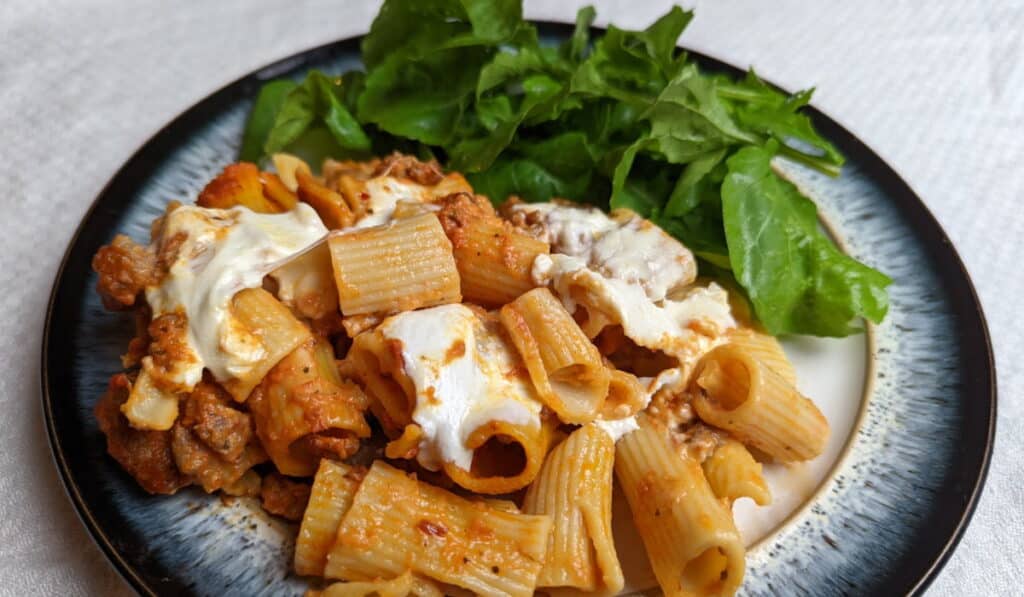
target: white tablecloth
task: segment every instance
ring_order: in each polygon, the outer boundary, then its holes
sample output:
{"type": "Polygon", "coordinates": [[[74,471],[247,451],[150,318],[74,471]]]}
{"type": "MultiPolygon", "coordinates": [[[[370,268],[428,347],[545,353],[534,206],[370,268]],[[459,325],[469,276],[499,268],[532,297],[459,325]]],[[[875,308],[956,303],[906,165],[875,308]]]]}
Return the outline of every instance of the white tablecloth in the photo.
{"type": "MultiPolygon", "coordinates": [[[[78,221],[101,188],[133,151],[168,120],[220,86],[264,64],[298,51],[367,30],[378,2],[249,0],[168,2],[96,0],[4,1],[0,7],[0,175],[4,190],[0,196],[0,586],[0,595],[110,595],[130,593],[77,521],[51,462],[39,405],[39,350],[46,300],[60,258],[78,221]]],[[[1024,5],[1018,1],[952,2],[947,0],[783,1],[696,1],[697,17],[684,37],[685,44],[738,65],[753,64],[764,76],[790,88],[818,85],[814,104],[850,128],[899,170],[933,210],[966,261],[985,306],[996,349],[1001,397],[996,453],[981,504],[962,543],[930,590],[931,595],[992,595],[1018,593],[1023,579],[1024,488],[1018,468],[1024,459],[1024,365],[1017,356],[1024,347],[1024,328],[1016,305],[1024,293],[1024,207],[1024,5]]],[[[667,9],[668,3],[639,0],[596,1],[600,22],[640,28],[667,9]]],[[[577,2],[526,1],[527,17],[572,21],[577,2]]]]}

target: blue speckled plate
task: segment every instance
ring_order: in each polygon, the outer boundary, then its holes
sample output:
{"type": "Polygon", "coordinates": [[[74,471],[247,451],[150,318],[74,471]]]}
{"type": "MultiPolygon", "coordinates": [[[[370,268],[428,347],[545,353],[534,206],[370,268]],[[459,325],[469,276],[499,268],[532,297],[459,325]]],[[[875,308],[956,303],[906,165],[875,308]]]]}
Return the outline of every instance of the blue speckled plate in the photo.
{"type": "MultiPolygon", "coordinates": [[[[823,482],[814,488],[812,501],[751,548],[743,593],[796,595],[901,594],[921,592],[949,556],[966,526],[985,478],[994,432],[996,400],[992,354],[984,318],[966,271],[946,236],[918,197],[877,155],[835,122],[812,110],[817,126],[850,159],[841,179],[831,180],[800,169],[786,172],[818,202],[833,231],[851,254],[894,277],[891,311],[884,323],[871,329],[862,406],[823,482]]],[[[120,232],[145,240],[150,222],[170,199],[191,198],[225,165],[235,160],[247,111],[262,81],[283,76],[301,77],[310,67],[336,73],[359,65],[357,38],[315,49],[271,65],[214,93],[171,122],[132,157],[96,200],[71,243],[55,283],[47,317],[42,358],[43,403],[55,460],[80,516],[112,563],[140,593],[165,595],[300,594],[308,584],[288,571],[295,527],[264,515],[256,504],[242,499],[227,503],[191,488],[170,497],[148,497],[108,456],[91,412],[133,331],[129,317],[104,312],[95,292],[90,260],[96,249],[120,232]]],[[[572,28],[561,24],[541,24],[546,39],[564,39],[572,28]]],[[[705,69],[739,73],[737,68],[694,54],[705,69]]]]}

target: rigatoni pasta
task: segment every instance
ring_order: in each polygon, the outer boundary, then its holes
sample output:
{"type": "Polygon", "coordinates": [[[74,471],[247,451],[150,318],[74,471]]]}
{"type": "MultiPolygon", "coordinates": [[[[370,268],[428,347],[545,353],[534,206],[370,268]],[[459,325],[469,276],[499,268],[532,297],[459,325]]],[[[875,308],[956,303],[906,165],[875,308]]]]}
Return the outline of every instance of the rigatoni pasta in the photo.
{"type": "Polygon", "coordinates": [[[461,298],[458,272],[453,258],[451,245],[436,217],[431,214],[424,214],[387,225],[333,235],[328,239],[342,314],[347,316],[369,314],[387,314],[435,305],[460,302],[461,298]]]}
{"type": "Polygon", "coordinates": [[[475,503],[409,477],[404,473],[378,460],[360,485],[338,531],[337,540],[328,557],[325,573],[330,578],[362,579],[395,577],[408,571],[482,595],[532,596],[544,559],[551,522],[549,516],[508,513],[475,503]]]}
{"type": "Polygon", "coordinates": [[[500,214],[457,173],[442,173],[439,164],[399,155],[363,162],[325,162],[321,176],[295,156],[277,154],[274,174],[245,163],[229,167],[203,191],[199,207],[172,204],[156,223],[148,247],[120,236],[94,260],[108,305],[137,308],[138,327],[123,366],[138,370],[116,375],[96,410],[110,452],[149,492],[170,493],[190,484],[231,496],[258,497],[268,514],[299,521],[293,569],[319,588],[308,595],[614,595],[630,584],[612,533],[614,491],[623,493],[657,581],[666,595],[731,595],[742,581],[744,545],[730,510],[738,498],[768,505],[779,463],[814,458],[825,447],[829,426],[815,406],[795,389],[795,370],[775,339],[740,323],[726,290],[705,280],[694,282],[695,257],[654,224],[625,209],[610,215],[558,201],[540,204],[510,203],[500,214]]]}
{"type": "Polygon", "coordinates": [[[309,501],[302,519],[296,542],[294,568],[297,574],[323,576],[329,551],[335,542],[338,529],[351,504],[363,476],[363,472],[341,463],[328,459],[324,459],[320,462],[313,484],[309,501]]]}
{"type": "Polygon", "coordinates": [[[501,320],[524,361],[540,397],[562,420],[569,423],[585,423],[595,418],[601,409],[609,390],[610,374],[595,346],[591,343],[559,301],[544,287],[528,292],[501,308],[501,320]]]}
{"type": "Polygon", "coordinates": [[[771,494],[763,475],[762,463],[757,462],[743,444],[730,438],[726,440],[716,447],[707,459],[702,462],[702,468],[710,486],[715,495],[731,503],[742,497],[748,497],[761,506],[771,504],[771,494]]]}
{"type": "Polygon", "coordinates": [[[323,339],[310,338],[278,363],[267,375],[249,399],[259,437],[278,470],[286,475],[308,476],[313,474],[321,457],[329,454],[339,459],[348,457],[358,449],[361,439],[370,435],[370,429],[363,416],[370,402],[357,384],[339,378],[331,346],[323,339]]]}
{"type": "Polygon", "coordinates": [[[538,255],[548,254],[548,244],[518,231],[495,214],[486,198],[474,197],[468,193],[461,193],[442,199],[438,217],[453,246],[453,254],[460,277],[462,293],[465,299],[486,306],[499,306],[510,302],[537,285],[531,275],[532,265],[538,255]]]}
{"type": "Polygon", "coordinates": [[[612,480],[616,444],[609,435],[593,425],[587,425],[575,431],[550,453],[539,476],[526,493],[523,509],[527,514],[546,514],[552,516],[552,529],[549,536],[546,560],[538,579],[539,587],[572,587],[583,591],[614,595],[623,588],[624,578],[615,549],[611,526],[612,480]]]}
{"type": "Polygon", "coordinates": [[[632,514],[662,591],[668,596],[712,596],[733,594],[742,582],[745,568],[743,544],[729,511],[711,489],[698,462],[679,453],[671,444],[667,431],[645,417],[641,417],[638,430],[626,435],[618,444],[615,468],[617,477],[629,503],[632,514]]]}
{"type": "Polygon", "coordinates": [[[729,432],[746,443],[755,447],[781,463],[812,459],[823,451],[828,435],[828,423],[814,404],[781,376],[739,345],[726,344],[713,350],[703,357],[694,374],[694,409],[704,421],[729,432]]]}
{"type": "Polygon", "coordinates": [[[244,331],[244,336],[250,343],[247,349],[260,356],[249,367],[234,378],[223,383],[226,390],[238,401],[245,401],[253,389],[278,362],[302,343],[310,338],[310,330],[270,293],[260,288],[241,290],[232,298],[231,311],[235,319],[244,331]]]}
{"type": "Polygon", "coordinates": [[[727,338],[728,343],[740,348],[746,352],[783,378],[789,384],[795,386],[797,381],[795,369],[783,350],[777,339],[767,334],[746,328],[741,328],[730,331],[727,338]]]}
{"type": "Polygon", "coordinates": [[[386,580],[343,582],[333,583],[322,591],[311,591],[307,593],[307,597],[410,597],[443,597],[444,593],[433,583],[420,578],[408,571],[394,579],[386,580]]]}

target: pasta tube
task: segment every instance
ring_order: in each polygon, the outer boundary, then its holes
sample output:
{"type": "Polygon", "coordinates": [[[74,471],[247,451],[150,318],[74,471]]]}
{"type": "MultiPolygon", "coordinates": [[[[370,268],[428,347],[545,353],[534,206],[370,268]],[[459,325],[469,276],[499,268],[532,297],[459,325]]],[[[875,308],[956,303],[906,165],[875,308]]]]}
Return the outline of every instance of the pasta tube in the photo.
{"type": "Polygon", "coordinates": [[[338,531],[336,543],[329,554],[325,571],[326,577],[352,579],[393,578],[407,571],[483,595],[529,596],[534,592],[538,575],[543,564],[551,522],[549,516],[508,513],[462,498],[442,489],[416,480],[381,461],[376,461],[359,487],[338,531]]]}
{"type": "Polygon", "coordinates": [[[645,546],[652,568],[666,596],[709,596],[732,595],[739,588],[744,572],[744,547],[729,510],[715,495],[704,476],[700,465],[694,459],[682,456],[672,446],[666,431],[644,416],[640,416],[639,429],[623,437],[617,444],[615,471],[631,509],[634,521],[645,546]]]}
{"type": "Polygon", "coordinates": [[[268,292],[260,288],[244,289],[236,294],[231,301],[231,311],[236,321],[247,333],[246,337],[252,339],[255,345],[253,351],[260,355],[259,361],[239,376],[222,382],[223,387],[229,392],[236,401],[244,402],[251,392],[277,363],[301,344],[311,337],[309,329],[296,318],[287,307],[282,304],[268,292]]]}
{"type": "Polygon", "coordinates": [[[587,425],[575,431],[550,453],[538,477],[526,493],[522,510],[529,514],[549,514],[552,518],[552,529],[548,539],[547,559],[537,580],[540,587],[570,587],[590,592],[599,591],[604,594],[615,594],[623,588],[624,580],[612,537],[611,522],[612,479],[615,452],[614,442],[609,435],[594,425],[587,425]]]}
{"type": "Polygon", "coordinates": [[[343,233],[328,238],[341,310],[345,316],[377,313],[386,314],[461,301],[459,279],[450,244],[434,214],[425,214],[380,226],[343,233]]]}
{"type": "Polygon", "coordinates": [[[443,597],[444,593],[433,583],[417,577],[410,572],[407,572],[391,580],[358,581],[354,582],[334,583],[322,591],[311,591],[307,593],[306,597],[436,597],[443,597]]]}
{"type": "Polygon", "coordinates": [[[743,349],[766,366],[771,369],[791,385],[796,385],[796,372],[777,339],[772,336],[746,328],[741,328],[730,331],[728,335],[727,342],[743,349]]]}
{"type": "Polygon", "coordinates": [[[522,358],[541,399],[566,423],[584,423],[594,419],[602,407],[609,390],[610,372],[604,365],[600,354],[560,302],[547,288],[538,288],[528,292],[501,309],[500,318],[522,358]]]}
{"type": "Polygon", "coordinates": [[[725,439],[702,464],[703,471],[715,495],[731,503],[742,497],[748,497],[761,506],[771,504],[771,494],[762,473],[762,466],[739,441],[731,439],[725,439]]]}
{"type": "Polygon", "coordinates": [[[368,399],[359,387],[340,378],[335,365],[333,351],[326,340],[310,338],[277,364],[250,397],[249,404],[256,423],[256,430],[268,454],[281,473],[294,476],[312,476],[321,456],[328,454],[336,458],[346,458],[358,448],[358,438],[370,436],[370,429],[364,418],[364,412],[369,406],[368,399]]]}
{"type": "Polygon", "coordinates": [[[709,424],[728,431],[739,440],[764,452],[780,463],[812,459],[823,452],[829,433],[828,423],[813,402],[799,393],[796,388],[743,347],[727,343],[711,351],[699,362],[694,374],[695,395],[692,404],[699,417],[709,424]]]}
{"type": "Polygon", "coordinates": [[[492,495],[509,493],[524,488],[533,481],[541,469],[552,439],[553,422],[547,421],[538,426],[513,424],[505,421],[495,420],[486,423],[472,432],[464,444],[474,452],[470,470],[466,470],[451,462],[443,462],[443,469],[450,478],[462,487],[478,493],[492,495]]]}
{"type": "Polygon", "coordinates": [[[513,300],[536,286],[531,276],[531,269],[536,256],[549,253],[548,244],[521,233],[496,215],[486,199],[481,200],[486,205],[480,206],[471,194],[463,193],[443,199],[438,217],[453,246],[453,253],[460,277],[464,299],[488,306],[500,306],[513,300]]]}
{"type": "Polygon", "coordinates": [[[322,459],[317,470],[307,507],[303,516],[296,543],[294,565],[296,573],[303,575],[322,576],[329,551],[334,544],[338,529],[351,504],[362,477],[362,473],[344,464],[327,459],[322,459]]]}

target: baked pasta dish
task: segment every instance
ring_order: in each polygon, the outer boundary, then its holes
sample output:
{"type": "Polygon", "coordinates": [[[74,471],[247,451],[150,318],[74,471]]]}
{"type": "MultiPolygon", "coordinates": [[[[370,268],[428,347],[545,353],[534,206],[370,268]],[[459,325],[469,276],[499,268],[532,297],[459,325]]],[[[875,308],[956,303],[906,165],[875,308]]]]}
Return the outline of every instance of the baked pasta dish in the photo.
{"type": "Polygon", "coordinates": [[[92,259],[106,307],[134,311],[138,329],[95,412],[111,456],[149,493],[170,494],[194,484],[206,492],[258,498],[267,512],[299,523],[293,564],[296,574],[309,577],[312,595],[524,595],[572,592],[611,595],[623,591],[624,577],[612,534],[612,492],[622,491],[660,587],[666,595],[732,595],[743,580],[745,547],[731,515],[733,502],[746,497],[763,506],[771,500],[761,464],[810,460],[823,451],[830,428],[816,405],[796,389],[794,370],[777,341],[757,328],[741,295],[699,276],[693,253],[653,223],[626,209],[605,211],[565,201],[533,203],[477,195],[462,175],[403,154],[362,162],[326,160],[317,174],[297,156],[276,154],[272,173],[245,162],[230,165],[204,188],[193,204],[172,202],[153,224],[147,245],[119,235],[92,259]]]}

